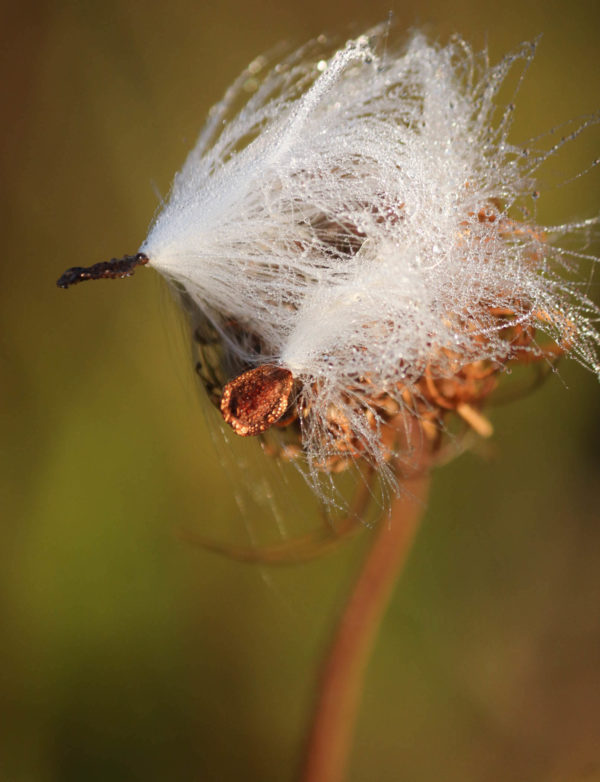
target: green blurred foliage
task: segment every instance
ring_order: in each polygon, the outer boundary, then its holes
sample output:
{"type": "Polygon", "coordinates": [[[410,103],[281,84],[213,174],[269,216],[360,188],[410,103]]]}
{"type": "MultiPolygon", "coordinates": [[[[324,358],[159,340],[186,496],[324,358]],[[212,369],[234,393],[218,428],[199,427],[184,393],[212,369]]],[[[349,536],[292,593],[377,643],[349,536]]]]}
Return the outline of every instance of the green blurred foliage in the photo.
{"type": "MultiPolygon", "coordinates": [[[[544,33],[538,54],[519,95],[514,139],[520,140],[600,107],[597,4],[508,0],[500,5],[457,0],[451,9],[439,0],[304,2],[104,2],[4,4],[2,31],[2,208],[5,251],[0,271],[0,422],[2,442],[0,553],[0,779],[12,782],[54,782],[158,780],[292,780],[297,766],[317,665],[368,538],[368,533],[328,558],[300,566],[271,569],[234,563],[182,542],[181,528],[235,543],[292,535],[317,516],[314,502],[291,474],[281,474],[252,443],[222,441],[215,414],[198,397],[187,352],[185,327],[162,283],[142,268],[133,279],[58,291],[53,282],[65,268],[135,251],[162,196],[191,146],[209,108],[248,61],[284,39],[298,45],[324,31],[347,35],[385,19],[393,9],[397,33],[416,25],[442,40],[455,31],[496,58],[522,40],[544,33]],[[284,510],[277,519],[261,479],[266,472],[284,510]],[[293,511],[285,508],[285,495],[294,496],[293,511]]],[[[597,380],[567,362],[537,393],[492,413],[497,432],[492,442],[437,471],[425,523],[384,625],[369,671],[349,779],[394,782],[570,781],[600,779],[600,639],[599,414],[597,380]]],[[[540,200],[540,217],[550,222],[598,214],[600,181],[596,170],[570,184],[547,190],[540,200]]],[[[600,134],[593,128],[561,154],[557,182],[585,168],[600,151],[600,134]]]]}

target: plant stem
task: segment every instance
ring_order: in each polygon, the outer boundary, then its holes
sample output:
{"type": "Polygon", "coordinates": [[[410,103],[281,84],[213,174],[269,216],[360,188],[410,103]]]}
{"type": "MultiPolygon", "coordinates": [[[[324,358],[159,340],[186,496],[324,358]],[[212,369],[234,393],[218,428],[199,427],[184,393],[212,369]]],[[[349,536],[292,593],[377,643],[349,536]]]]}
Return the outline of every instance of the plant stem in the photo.
{"type": "Polygon", "coordinates": [[[322,669],[319,688],[300,778],[302,782],[342,782],[352,741],[355,723],[367,665],[381,622],[396,583],[405,563],[420,520],[424,512],[429,482],[429,470],[424,470],[417,476],[404,481],[402,492],[393,502],[389,519],[381,523],[373,533],[375,537],[338,625],[322,669]]]}

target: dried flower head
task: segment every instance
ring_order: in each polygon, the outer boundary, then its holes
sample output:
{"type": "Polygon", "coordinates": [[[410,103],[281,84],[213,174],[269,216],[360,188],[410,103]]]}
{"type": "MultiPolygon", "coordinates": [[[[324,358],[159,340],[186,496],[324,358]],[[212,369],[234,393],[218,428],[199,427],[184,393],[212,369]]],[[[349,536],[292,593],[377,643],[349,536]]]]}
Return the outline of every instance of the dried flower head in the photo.
{"type": "MultiPolygon", "coordinates": [[[[194,150],[175,179],[169,200],[131,264],[144,263],[162,273],[179,291],[193,322],[201,359],[198,370],[225,419],[239,435],[257,435],[272,426],[289,429],[283,452],[303,451],[315,482],[319,471],[337,471],[360,456],[382,470],[401,449],[407,419],[418,419],[428,440],[435,445],[447,414],[455,412],[484,435],[490,427],[478,411],[511,360],[549,360],[565,350],[598,373],[596,320],[599,313],[576,281],[568,281],[582,255],[560,247],[563,236],[589,233],[596,221],[543,228],[527,220],[524,208],[535,192],[534,172],[565,140],[539,152],[514,146],[508,141],[513,105],[498,109],[495,98],[509,70],[517,63],[529,64],[535,47],[528,43],[493,66],[459,39],[440,47],[415,34],[403,50],[378,53],[378,31],[349,42],[330,57],[323,55],[322,42],[307,47],[269,69],[263,57],[251,64],[213,110],[194,150]]],[[[78,270],[62,284],[89,278],[89,270],[78,270]]],[[[114,276],[131,273],[134,266],[116,270],[114,276]]],[[[575,135],[595,118],[582,122],[575,135]]]]}

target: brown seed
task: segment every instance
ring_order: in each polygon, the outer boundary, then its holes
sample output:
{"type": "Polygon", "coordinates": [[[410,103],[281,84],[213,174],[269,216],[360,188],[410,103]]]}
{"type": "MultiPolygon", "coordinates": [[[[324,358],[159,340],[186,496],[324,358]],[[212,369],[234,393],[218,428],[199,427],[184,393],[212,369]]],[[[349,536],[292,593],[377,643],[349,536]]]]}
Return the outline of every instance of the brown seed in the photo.
{"type": "Polygon", "coordinates": [[[238,376],[225,385],[221,399],[220,408],[224,419],[239,436],[250,436],[259,434],[274,424],[286,412],[293,384],[293,376],[289,370],[272,365],[262,365],[238,376]]]}

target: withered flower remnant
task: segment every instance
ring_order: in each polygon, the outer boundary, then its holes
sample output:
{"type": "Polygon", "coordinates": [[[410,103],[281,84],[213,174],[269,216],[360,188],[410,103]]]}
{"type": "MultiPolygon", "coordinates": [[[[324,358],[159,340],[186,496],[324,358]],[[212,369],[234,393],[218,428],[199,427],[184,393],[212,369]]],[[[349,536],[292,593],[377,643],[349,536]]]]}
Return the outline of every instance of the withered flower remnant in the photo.
{"type": "MultiPolygon", "coordinates": [[[[171,194],[135,258],[158,270],[177,288],[193,322],[201,361],[198,371],[228,424],[240,435],[258,435],[272,427],[288,430],[283,452],[303,451],[315,484],[319,471],[338,471],[360,457],[385,472],[392,457],[401,456],[407,420],[417,420],[427,443],[435,450],[447,416],[455,413],[483,436],[491,430],[480,410],[509,362],[549,361],[565,351],[598,373],[598,311],[577,282],[578,265],[586,256],[565,246],[565,237],[588,237],[597,220],[542,227],[526,211],[536,190],[534,172],[566,139],[539,153],[515,146],[508,140],[514,106],[497,106],[497,93],[511,68],[530,64],[535,46],[527,43],[493,66],[458,37],[441,47],[416,34],[401,48],[380,44],[381,30],[354,39],[329,57],[322,39],[272,66],[262,57],[248,67],[212,111],[196,145],[174,182],[171,194]]],[[[62,281],[93,278],[92,267],[62,281]]],[[[584,120],[571,138],[596,119],[584,120]]]]}

